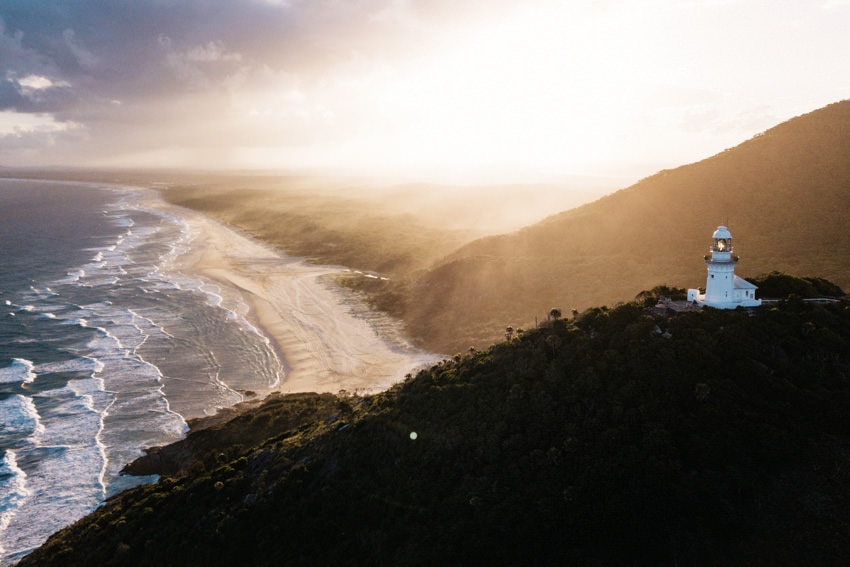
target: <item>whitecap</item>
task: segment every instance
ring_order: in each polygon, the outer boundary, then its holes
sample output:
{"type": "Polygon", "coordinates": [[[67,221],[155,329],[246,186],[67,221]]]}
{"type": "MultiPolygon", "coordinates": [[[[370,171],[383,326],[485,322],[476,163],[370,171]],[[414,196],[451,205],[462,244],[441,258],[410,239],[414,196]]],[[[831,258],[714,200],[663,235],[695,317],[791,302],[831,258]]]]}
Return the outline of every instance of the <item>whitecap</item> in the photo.
{"type": "Polygon", "coordinates": [[[49,287],[39,288],[31,285],[29,289],[31,293],[29,298],[36,301],[46,299],[58,295],[54,290],[49,287]]]}
{"type": "Polygon", "coordinates": [[[73,325],[81,327],[88,328],[89,326],[88,321],[84,318],[72,318],[64,321],[63,324],[69,325],[73,325]]]}
{"type": "Polygon", "coordinates": [[[3,446],[10,446],[17,442],[44,433],[44,428],[40,416],[32,399],[22,395],[16,394],[7,398],[0,400],[0,438],[3,446]]]}
{"type": "Polygon", "coordinates": [[[8,366],[4,368],[0,368],[0,383],[13,383],[15,382],[30,383],[34,381],[36,377],[34,370],[34,365],[32,361],[20,358],[13,358],[12,363],[8,366]]]}
{"type": "Polygon", "coordinates": [[[103,363],[95,358],[87,356],[81,356],[73,359],[39,364],[36,369],[39,374],[74,372],[86,372],[94,374],[103,370],[103,363]]]}
{"type": "Polygon", "coordinates": [[[93,511],[103,499],[103,489],[98,480],[97,473],[101,464],[101,459],[96,447],[54,445],[16,451],[17,467],[26,473],[24,490],[28,493],[18,505],[17,513],[12,516],[6,531],[2,535],[2,545],[5,549],[5,560],[15,560],[42,544],[50,534],[93,511]]]}
{"type": "Polygon", "coordinates": [[[27,474],[18,466],[16,453],[10,449],[6,449],[0,464],[0,557],[4,556],[6,551],[2,544],[2,538],[18,510],[31,493],[27,486],[27,474]]]}
{"type": "Polygon", "coordinates": [[[88,288],[103,287],[112,286],[119,282],[119,278],[112,276],[107,276],[99,278],[90,278],[85,281],[85,283],[81,283],[82,287],[88,288]]]}
{"type": "Polygon", "coordinates": [[[46,314],[53,313],[57,311],[61,311],[66,306],[59,304],[53,303],[51,304],[43,304],[32,306],[31,312],[42,314],[46,314]]]}
{"type": "Polygon", "coordinates": [[[79,268],[77,269],[68,271],[65,278],[63,278],[55,282],[57,284],[70,284],[79,282],[79,280],[87,274],[83,268],[79,268]]]}

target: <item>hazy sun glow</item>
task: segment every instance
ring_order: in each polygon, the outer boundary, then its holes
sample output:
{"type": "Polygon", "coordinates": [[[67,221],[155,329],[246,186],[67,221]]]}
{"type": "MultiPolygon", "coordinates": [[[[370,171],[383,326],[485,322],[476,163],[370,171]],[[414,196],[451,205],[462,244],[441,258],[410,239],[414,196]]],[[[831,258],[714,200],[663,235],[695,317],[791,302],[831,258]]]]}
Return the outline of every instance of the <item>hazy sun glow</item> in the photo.
{"type": "MultiPolygon", "coordinates": [[[[495,167],[507,163],[529,167],[553,166],[563,162],[593,166],[606,162],[605,152],[613,146],[623,119],[623,101],[636,92],[646,75],[631,58],[621,59],[621,47],[635,40],[637,20],[632,17],[627,25],[566,8],[560,2],[510,12],[502,17],[441,31],[432,43],[400,60],[364,60],[354,63],[331,84],[324,84],[307,95],[292,84],[292,77],[283,77],[279,89],[260,95],[267,100],[260,111],[256,105],[250,108],[251,118],[262,121],[261,127],[276,119],[282,129],[293,117],[320,131],[331,142],[313,164],[379,167],[495,167]],[[346,129],[356,131],[356,135],[344,135],[346,129]],[[343,112],[333,111],[342,104],[343,112]]],[[[292,166],[309,160],[310,148],[303,152],[280,152],[276,154],[281,166],[292,166]]],[[[267,149],[256,148],[257,166],[271,158],[267,149]]]]}
{"type": "Polygon", "coordinates": [[[241,1],[211,13],[191,4],[182,13],[169,4],[139,0],[136,17],[116,18],[107,29],[95,22],[85,7],[59,13],[32,3],[4,11],[0,34],[0,57],[9,63],[0,95],[0,134],[34,132],[32,124],[77,125],[69,137],[38,135],[0,146],[0,163],[23,161],[101,165],[172,165],[249,168],[330,167],[377,171],[402,169],[475,172],[499,179],[507,170],[526,174],[609,173],[618,168],[643,173],[708,157],[793,116],[850,96],[843,55],[850,49],[850,36],[842,25],[850,14],[850,4],[841,0],[649,0],[640,3],[623,0],[434,1],[378,0],[368,3],[241,1]],[[52,17],[49,31],[37,27],[52,17]]]}
{"type": "MultiPolygon", "coordinates": [[[[266,105],[262,124],[277,123],[281,129],[290,129],[293,118],[309,131],[315,145],[292,148],[244,148],[240,158],[258,166],[339,165],[369,169],[418,168],[491,169],[500,174],[509,165],[524,171],[599,172],[614,163],[666,162],[659,148],[668,147],[672,163],[705,157],[739,142],[786,117],[772,116],[758,94],[738,99],[727,90],[732,81],[747,81],[729,58],[736,55],[713,26],[728,26],[730,44],[748,25],[759,26],[745,10],[736,23],[721,21],[730,12],[703,6],[716,21],[707,21],[703,33],[690,34],[682,25],[700,2],[679,4],[667,2],[634,3],[554,2],[531,3],[432,32],[426,45],[406,50],[403,57],[370,57],[354,55],[336,70],[333,81],[294,86],[292,77],[282,77],[281,87],[263,95],[278,102],[266,105]],[[719,114],[724,104],[735,110],[729,117],[719,114]],[[714,50],[717,59],[700,60],[714,50]],[[746,125],[736,124],[746,112],[746,125]]],[[[751,67],[751,82],[763,71],[751,67]]]]}

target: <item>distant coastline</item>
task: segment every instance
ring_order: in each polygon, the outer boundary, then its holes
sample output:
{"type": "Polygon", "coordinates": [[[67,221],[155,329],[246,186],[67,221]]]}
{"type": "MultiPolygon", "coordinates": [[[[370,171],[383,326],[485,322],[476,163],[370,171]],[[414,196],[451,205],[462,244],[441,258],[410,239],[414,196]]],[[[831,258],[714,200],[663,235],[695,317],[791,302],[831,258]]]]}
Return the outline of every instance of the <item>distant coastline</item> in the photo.
{"type": "Polygon", "coordinates": [[[226,292],[238,294],[249,308],[246,316],[268,335],[284,362],[286,374],[276,389],[284,393],[307,392],[351,392],[366,393],[383,390],[401,379],[412,370],[437,361],[440,356],[422,351],[408,344],[388,316],[376,313],[377,320],[358,315],[366,305],[354,305],[358,300],[334,283],[333,277],[350,272],[344,267],[310,265],[302,259],[287,256],[267,244],[232,229],[202,213],[166,203],[149,191],[143,202],[144,206],[177,213],[188,224],[190,233],[189,251],[175,259],[174,268],[196,277],[206,278],[226,288],[226,292]]]}

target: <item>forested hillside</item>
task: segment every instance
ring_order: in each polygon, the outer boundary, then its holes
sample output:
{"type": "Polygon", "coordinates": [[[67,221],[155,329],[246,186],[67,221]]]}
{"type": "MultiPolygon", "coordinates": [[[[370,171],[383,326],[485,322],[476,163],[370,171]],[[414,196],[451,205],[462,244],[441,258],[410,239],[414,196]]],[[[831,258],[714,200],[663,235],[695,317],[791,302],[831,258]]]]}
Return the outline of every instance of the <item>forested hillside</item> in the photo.
{"type": "MultiPolygon", "coordinates": [[[[214,423],[139,463],[140,471],[167,474],[159,483],[116,496],[87,518],[57,534],[20,566],[249,565],[839,565],[850,553],[850,303],[815,305],[796,297],[752,312],[703,310],[667,316],[654,313],[655,294],[651,292],[617,308],[592,308],[573,318],[552,320],[537,330],[509,334],[509,341],[448,359],[381,394],[363,398],[305,394],[274,398],[224,424],[214,423]]],[[[812,285],[831,290],[827,282],[784,280],[779,287],[812,285]]]]}
{"type": "Polygon", "coordinates": [[[705,267],[701,257],[708,251],[711,235],[718,224],[727,224],[733,235],[736,253],[742,257],[737,273],[752,276],[776,270],[798,274],[822,276],[850,289],[850,108],[850,101],[844,101],[787,121],[740,145],[698,163],[662,171],[623,190],[514,233],[482,239],[465,246],[410,284],[405,318],[413,334],[444,350],[482,343],[484,329],[494,338],[506,324],[527,325],[554,306],[569,309],[632,299],[634,289],[648,288],[660,282],[681,287],[697,287],[705,285],[705,267]]]}
{"type": "Polygon", "coordinates": [[[451,194],[451,187],[403,186],[372,191],[364,181],[332,181],[322,177],[192,174],[169,172],[28,172],[37,176],[51,175],[167,186],[164,197],[173,203],[205,211],[289,253],[383,275],[388,279],[352,276],[346,283],[369,293],[376,307],[403,319],[412,338],[429,350],[446,353],[492,344],[507,325],[530,328],[554,306],[567,311],[632,299],[634,290],[649,288],[661,282],[682,288],[704,286],[705,268],[702,258],[717,225],[726,224],[733,234],[736,253],[742,258],[737,273],[750,277],[775,271],[825,277],[850,290],[850,101],[842,101],[790,120],[706,160],[658,173],[591,203],[552,216],[516,232],[473,240],[476,231],[462,229],[487,225],[481,215],[500,208],[487,205],[488,198],[517,204],[516,196],[553,187],[501,186],[475,188],[475,202],[450,201],[441,208],[439,199],[451,194]]]}
{"type": "MultiPolygon", "coordinates": [[[[384,203],[362,198],[362,187],[341,193],[324,193],[322,181],[296,178],[208,177],[177,184],[163,194],[167,200],[208,212],[290,253],[363,270],[379,271],[390,279],[354,278],[346,283],[370,292],[376,306],[405,320],[409,334],[423,346],[439,353],[490,345],[507,325],[530,327],[553,307],[568,310],[632,299],[634,290],[649,288],[661,282],[684,288],[705,285],[705,267],[701,258],[708,250],[711,235],[718,224],[728,224],[741,259],[737,273],[748,277],[775,271],[822,276],[850,289],[850,101],[842,101],[785,122],[737,146],[705,160],[658,173],[620,191],[512,233],[471,241],[472,233],[460,230],[465,216],[470,227],[480,225],[488,193],[481,188],[476,202],[461,206],[427,207],[427,215],[386,205],[414,189],[386,192],[384,203]]],[[[421,203],[434,187],[415,187],[421,203]]],[[[511,187],[510,191],[533,195],[534,187],[511,187]]],[[[493,200],[507,189],[493,188],[493,200]]]]}

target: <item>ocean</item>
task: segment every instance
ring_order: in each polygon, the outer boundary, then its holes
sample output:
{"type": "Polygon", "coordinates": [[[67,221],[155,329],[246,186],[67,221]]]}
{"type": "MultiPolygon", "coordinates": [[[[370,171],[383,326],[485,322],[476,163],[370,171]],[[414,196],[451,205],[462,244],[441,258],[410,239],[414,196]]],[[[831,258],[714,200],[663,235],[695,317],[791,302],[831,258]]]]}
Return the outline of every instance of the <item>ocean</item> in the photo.
{"type": "Polygon", "coordinates": [[[284,378],[284,366],[267,338],[245,318],[246,307],[224,298],[217,286],[177,272],[173,262],[189,246],[188,228],[179,215],[142,207],[139,190],[73,183],[0,179],[0,566],[10,566],[54,532],[92,511],[108,497],[134,485],[156,479],[121,476],[119,471],[148,447],[174,442],[187,432],[187,419],[208,415],[253,394],[265,395],[284,378]]]}

